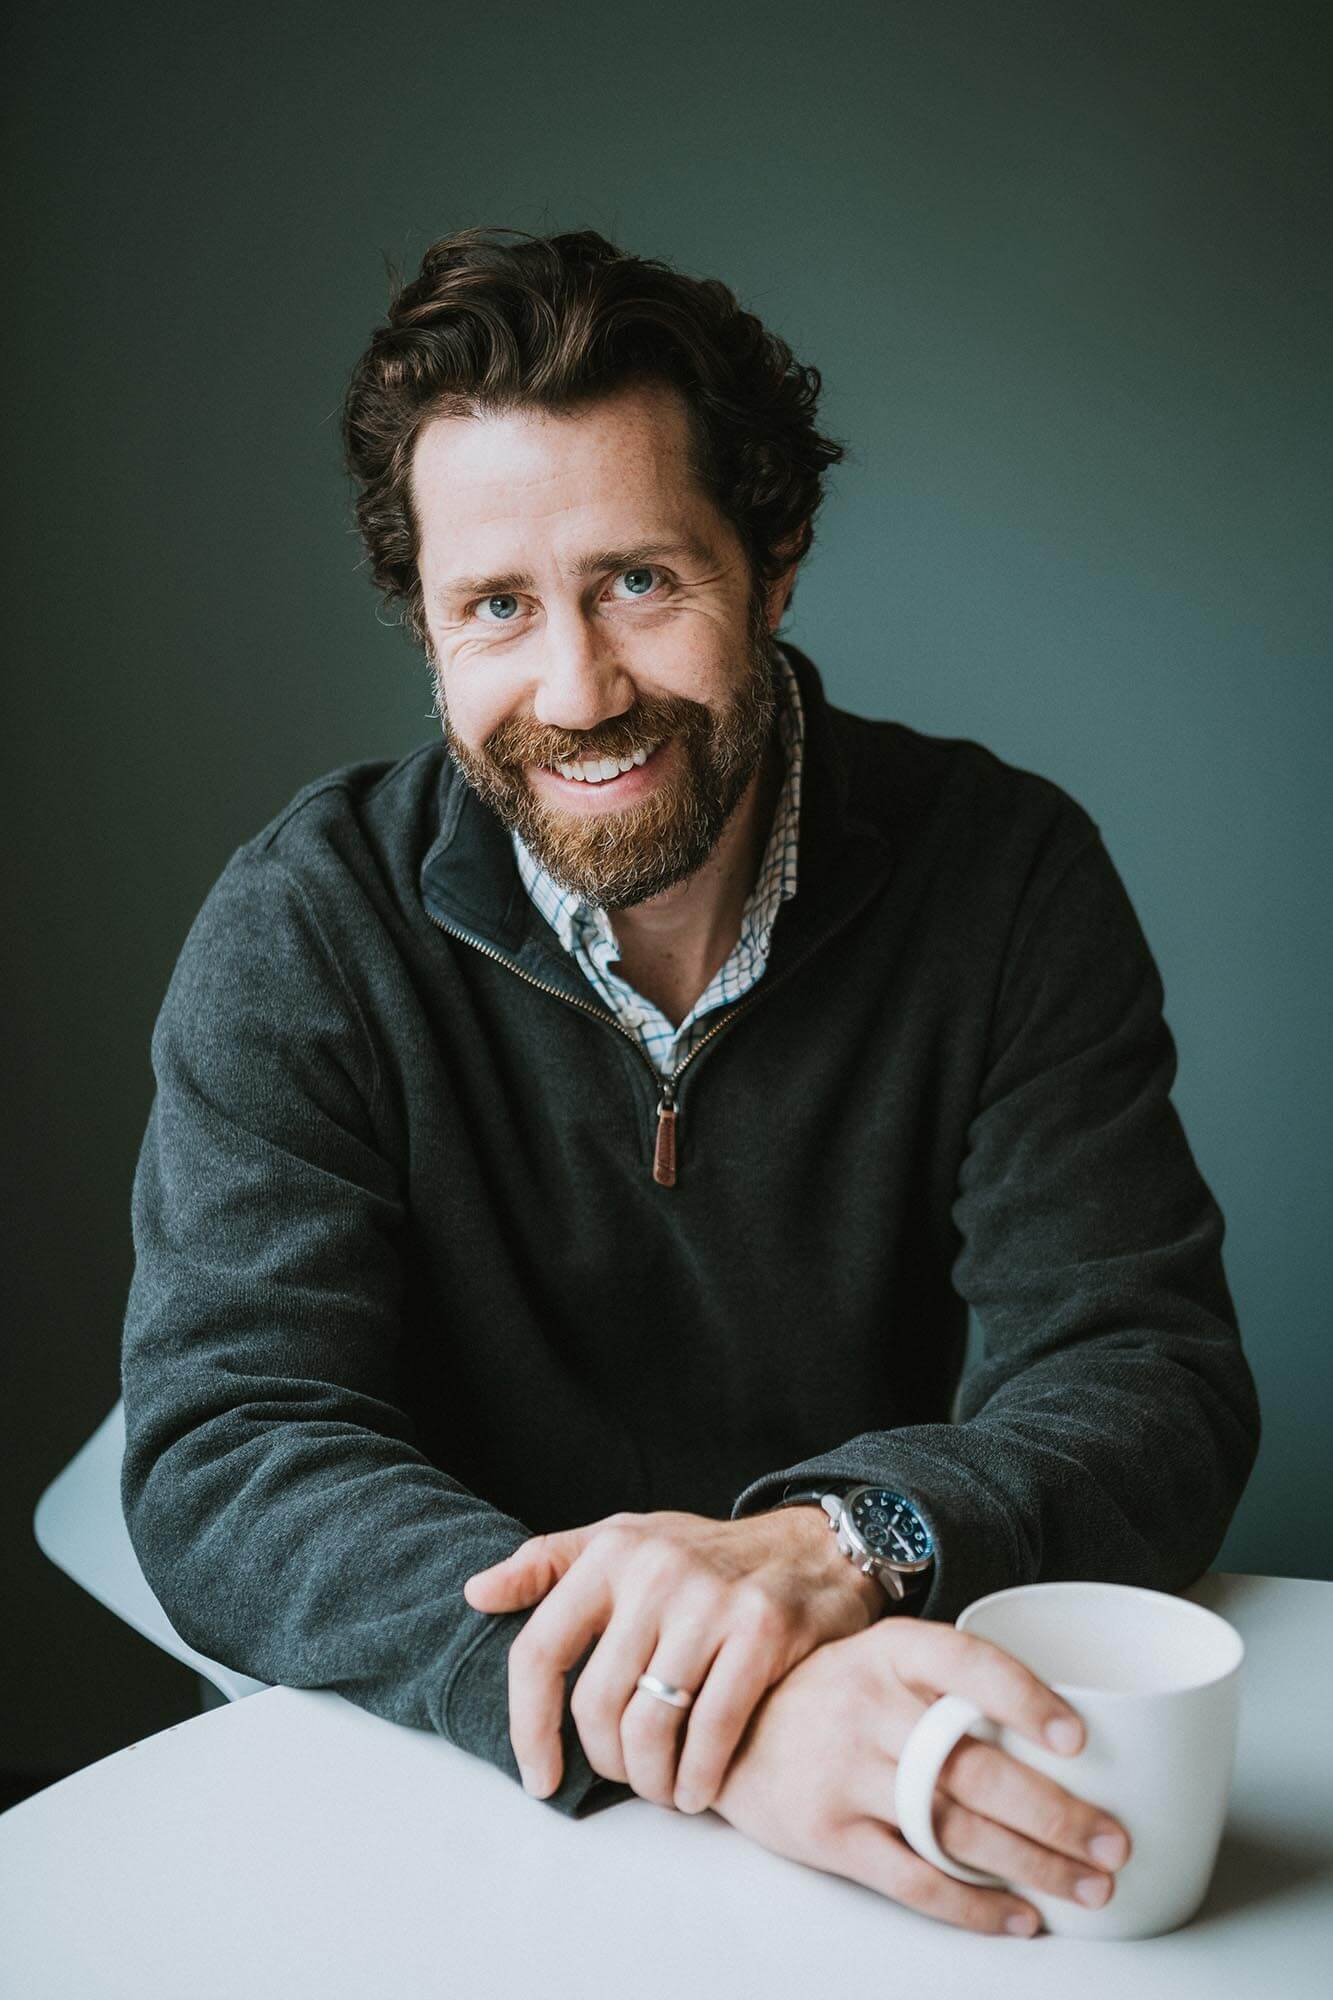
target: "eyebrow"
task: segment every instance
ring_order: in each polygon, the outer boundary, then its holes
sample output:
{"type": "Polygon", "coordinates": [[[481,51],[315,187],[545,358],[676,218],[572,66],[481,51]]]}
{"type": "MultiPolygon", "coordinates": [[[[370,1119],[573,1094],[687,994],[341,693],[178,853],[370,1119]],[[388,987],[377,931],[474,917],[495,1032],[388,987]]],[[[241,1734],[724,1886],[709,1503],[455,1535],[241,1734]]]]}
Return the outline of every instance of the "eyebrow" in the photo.
{"type": "MultiPolygon", "coordinates": [[[[692,536],[676,542],[645,542],[622,548],[591,552],[576,559],[569,572],[573,576],[582,577],[628,569],[661,559],[683,556],[700,563],[715,561],[713,550],[692,536]]],[[[455,576],[445,581],[436,591],[436,602],[443,604],[465,597],[480,597],[536,588],[535,578],[527,571],[511,570],[495,573],[455,576]]]]}

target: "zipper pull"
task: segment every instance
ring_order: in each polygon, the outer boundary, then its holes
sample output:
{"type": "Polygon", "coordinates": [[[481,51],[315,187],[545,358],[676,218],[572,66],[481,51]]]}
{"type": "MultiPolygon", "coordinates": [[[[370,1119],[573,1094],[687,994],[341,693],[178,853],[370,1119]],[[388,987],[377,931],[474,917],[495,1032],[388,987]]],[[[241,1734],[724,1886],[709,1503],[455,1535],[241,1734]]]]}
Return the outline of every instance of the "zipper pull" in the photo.
{"type": "Polygon", "coordinates": [[[655,1182],[665,1186],[674,1186],[676,1182],[676,1129],[677,1113],[674,1101],[674,1084],[669,1079],[664,1082],[658,1108],[658,1117],[652,1175],[655,1182]]]}

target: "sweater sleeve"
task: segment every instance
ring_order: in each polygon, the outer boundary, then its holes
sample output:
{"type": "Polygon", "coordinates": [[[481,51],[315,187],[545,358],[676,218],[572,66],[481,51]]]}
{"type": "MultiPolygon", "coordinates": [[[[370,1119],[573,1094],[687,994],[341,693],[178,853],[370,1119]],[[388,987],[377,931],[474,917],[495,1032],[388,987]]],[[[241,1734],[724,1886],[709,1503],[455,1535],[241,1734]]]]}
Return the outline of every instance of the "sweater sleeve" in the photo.
{"type": "MultiPolygon", "coordinates": [[[[528,1527],[475,1496],[424,1456],[396,1391],[396,1356],[411,1220],[374,1130],[378,1078],[371,1042],[306,892],[273,857],[241,849],[213,888],[185,944],[152,1035],[156,1089],[133,1183],[134,1261],[121,1351],[126,1433],[121,1502],[142,1570],[180,1636],[202,1653],[271,1684],[330,1689],[383,1718],[436,1732],[519,1779],[508,1735],[507,1654],[531,1611],[487,1616],[466,1604],[462,1582],[526,1540],[528,1527]]],[[[545,1803],[575,1818],[633,1795],[591,1769],[565,1703],[563,1784],[545,1803]]]]}
{"type": "Polygon", "coordinates": [[[1223,1218],[1197,1168],[1169,1093],[1176,1073],[1176,1047],[1163,1015],[1163,986],[1129,898],[1093,822],[1075,805],[1035,868],[1019,907],[996,994],[986,1061],[951,1212],[961,1243],[950,1277],[979,1317],[985,1353],[962,1380],[955,1421],[865,1432],[842,1447],[751,1483],[733,1505],[733,1517],[772,1506],[788,1480],[839,1474],[899,1490],[914,1501],[936,1537],[937,1561],[923,1616],[950,1620],[984,1593],[1037,1580],[1097,1579],[1172,1590],[1188,1587],[1214,1560],[1257,1454],[1260,1412],[1222,1265],[1223,1218]]]}

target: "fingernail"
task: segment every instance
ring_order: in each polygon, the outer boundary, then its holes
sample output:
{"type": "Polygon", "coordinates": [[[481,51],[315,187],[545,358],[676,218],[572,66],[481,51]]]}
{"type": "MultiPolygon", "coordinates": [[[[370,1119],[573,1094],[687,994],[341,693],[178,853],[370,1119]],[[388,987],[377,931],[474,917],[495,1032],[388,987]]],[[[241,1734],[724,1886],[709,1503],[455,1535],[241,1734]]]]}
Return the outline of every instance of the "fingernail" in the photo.
{"type": "Polygon", "coordinates": [[[525,1791],[534,1796],[545,1797],[551,1788],[542,1774],[533,1769],[519,1768],[525,1791]]]}
{"type": "Polygon", "coordinates": [[[1005,1921],[1005,1928],[1007,1933],[1014,1936],[1030,1937],[1035,1935],[1039,1920],[1035,1913],[1028,1911],[1012,1913],[1005,1921]]]}
{"type": "Polygon", "coordinates": [[[702,1809],[703,1801],[698,1794],[691,1792],[684,1792],[676,1797],[675,1804],[678,1811],[689,1814],[697,1813],[702,1809]]]}
{"type": "Polygon", "coordinates": [[[1072,1718],[1062,1717],[1053,1720],[1046,1725],[1044,1733],[1046,1741],[1052,1748],[1061,1753],[1073,1753],[1079,1750],[1082,1739],[1082,1732],[1079,1723],[1072,1718]]]}
{"type": "Polygon", "coordinates": [[[1079,1879],[1075,1885],[1075,1897],[1084,1905],[1091,1908],[1100,1908],[1108,1899],[1112,1885],[1104,1875],[1079,1879]]]}
{"type": "Polygon", "coordinates": [[[1106,1868],[1119,1868],[1127,1858],[1128,1844],[1124,1834],[1117,1832],[1105,1832],[1094,1837],[1089,1844],[1089,1855],[1106,1868]]]}

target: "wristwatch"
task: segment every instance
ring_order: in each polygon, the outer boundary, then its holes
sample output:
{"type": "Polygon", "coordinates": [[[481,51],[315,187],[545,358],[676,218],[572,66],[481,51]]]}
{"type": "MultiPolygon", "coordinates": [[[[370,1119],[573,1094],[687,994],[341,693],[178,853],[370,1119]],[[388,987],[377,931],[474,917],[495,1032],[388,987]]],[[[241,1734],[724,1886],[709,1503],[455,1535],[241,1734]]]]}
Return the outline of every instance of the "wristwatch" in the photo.
{"type": "Polygon", "coordinates": [[[914,1611],[928,1592],[934,1565],[934,1545],[930,1530],[910,1500],[890,1488],[863,1484],[825,1485],[789,1490],[775,1506],[818,1503],[827,1514],[830,1531],[837,1531],[839,1548],[864,1574],[876,1576],[889,1598],[889,1612],[914,1611]]]}

